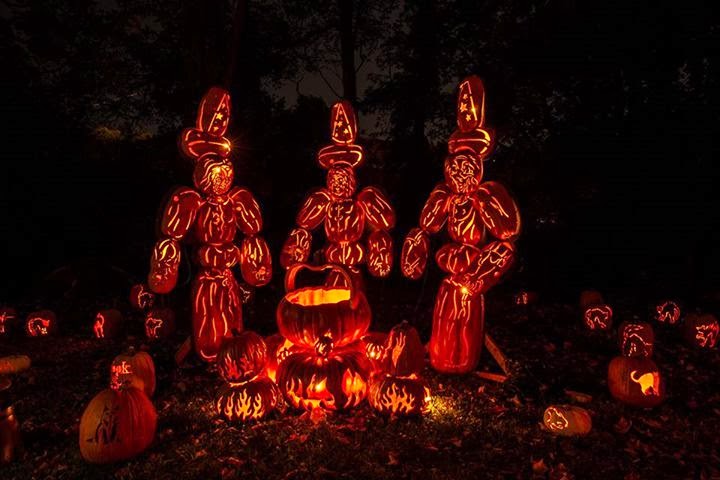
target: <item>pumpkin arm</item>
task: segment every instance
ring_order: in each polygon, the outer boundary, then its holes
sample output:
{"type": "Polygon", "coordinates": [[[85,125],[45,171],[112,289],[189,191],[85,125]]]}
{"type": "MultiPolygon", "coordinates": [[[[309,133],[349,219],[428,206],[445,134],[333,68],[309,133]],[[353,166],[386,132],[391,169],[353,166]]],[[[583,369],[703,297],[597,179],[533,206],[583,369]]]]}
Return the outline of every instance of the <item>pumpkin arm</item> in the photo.
{"type": "Polygon", "coordinates": [[[245,237],[242,242],[239,255],[239,261],[243,278],[247,283],[253,286],[264,286],[271,280],[272,274],[272,261],[270,252],[266,242],[262,237],[255,235],[245,237]]]}
{"type": "Polygon", "coordinates": [[[384,194],[378,189],[374,187],[366,187],[358,194],[357,201],[366,217],[367,222],[373,229],[387,231],[394,227],[396,219],[394,210],[384,194]]]}
{"type": "Polygon", "coordinates": [[[185,236],[195,221],[196,215],[199,208],[204,203],[199,193],[187,187],[179,187],[171,195],[166,205],[161,219],[160,228],[162,235],[173,239],[180,240],[185,236]]]}
{"type": "Polygon", "coordinates": [[[263,223],[260,207],[258,203],[250,191],[244,188],[236,187],[231,190],[229,195],[233,202],[234,209],[240,230],[246,235],[255,235],[261,231],[263,223]]]}
{"type": "Polygon", "coordinates": [[[473,196],[475,207],[480,214],[481,219],[492,235],[499,240],[512,240],[520,233],[521,223],[520,215],[517,206],[512,198],[505,188],[500,183],[494,182],[484,182],[473,196]]]}
{"type": "Polygon", "coordinates": [[[368,236],[367,243],[367,265],[369,273],[376,277],[386,277],[390,272],[393,260],[393,245],[392,238],[388,232],[384,230],[378,230],[373,232],[368,236]]]}
{"type": "Polygon", "coordinates": [[[303,229],[312,230],[321,224],[326,217],[328,208],[331,202],[331,195],[325,188],[321,188],[308,195],[296,218],[296,224],[303,229]]]}
{"type": "Polygon", "coordinates": [[[484,293],[497,283],[501,277],[511,266],[515,256],[514,248],[513,244],[509,242],[493,241],[482,247],[476,257],[470,263],[469,267],[462,274],[454,276],[457,282],[470,288],[473,293],[484,293]]]}
{"type": "Polygon", "coordinates": [[[312,244],[312,234],[306,229],[298,227],[291,231],[282,248],[280,256],[280,263],[283,268],[287,269],[292,265],[298,263],[305,263],[309,257],[312,244]]]}
{"type": "Polygon", "coordinates": [[[154,246],[150,264],[150,271],[148,275],[148,285],[153,292],[161,294],[168,293],[173,290],[176,285],[178,276],[178,270],[181,257],[181,248],[178,240],[171,238],[162,238],[154,246]]]}
{"type": "Polygon", "coordinates": [[[426,266],[430,243],[428,233],[420,228],[414,228],[408,233],[403,244],[401,258],[401,269],[405,277],[416,280],[422,276],[426,266]]]}
{"type": "Polygon", "coordinates": [[[427,233],[432,234],[439,232],[447,220],[449,200],[451,196],[451,192],[448,186],[443,183],[439,183],[430,194],[421,212],[420,219],[420,228],[427,233]]]}

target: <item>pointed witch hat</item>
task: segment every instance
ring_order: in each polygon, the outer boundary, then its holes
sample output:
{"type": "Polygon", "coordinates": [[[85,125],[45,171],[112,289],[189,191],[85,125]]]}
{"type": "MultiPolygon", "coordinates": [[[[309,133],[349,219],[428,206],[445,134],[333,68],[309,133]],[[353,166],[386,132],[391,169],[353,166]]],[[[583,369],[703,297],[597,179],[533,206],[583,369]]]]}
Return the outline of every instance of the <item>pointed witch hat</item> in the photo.
{"type": "Polygon", "coordinates": [[[464,150],[472,152],[484,159],[491,151],[494,144],[494,136],[492,131],[485,126],[485,90],[481,79],[474,75],[467,77],[461,82],[458,93],[457,106],[457,128],[448,141],[448,148],[450,153],[457,153],[464,150]]]}

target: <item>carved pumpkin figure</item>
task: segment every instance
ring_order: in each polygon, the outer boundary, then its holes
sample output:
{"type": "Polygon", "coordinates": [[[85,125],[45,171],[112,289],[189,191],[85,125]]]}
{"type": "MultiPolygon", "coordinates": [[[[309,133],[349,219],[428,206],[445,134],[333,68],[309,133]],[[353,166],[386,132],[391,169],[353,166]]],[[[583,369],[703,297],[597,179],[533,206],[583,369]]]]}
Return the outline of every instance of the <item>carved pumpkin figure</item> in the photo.
{"type": "Polygon", "coordinates": [[[110,374],[112,388],[119,388],[124,385],[128,384],[143,391],[148,397],[152,397],[154,393],[156,385],[156,380],[155,367],[152,358],[147,352],[141,351],[136,352],[132,347],[127,353],[116,356],[111,365],[110,374]]]}
{"type": "Polygon", "coordinates": [[[221,345],[216,362],[220,376],[226,381],[232,383],[244,382],[252,379],[263,373],[268,358],[267,347],[261,336],[252,331],[233,332],[233,336],[225,339],[221,345]]]}
{"type": "Polygon", "coordinates": [[[410,326],[407,321],[404,321],[392,328],[387,338],[382,359],[382,370],[389,375],[398,376],[407,376],[420,373],[424,367],[424,362],[425,350],[418,333],[414,327],[410,326]]]}
{"type": "Polygon", "coordinates": [[[129,297],[130,303],[135,309],[144,310],[152,308],[155,298],[155,294],[148,289],[147,285],[143,284],[137,284],[132,286],[129,297]]]}
{"type": "Polygon", "coordinates": [[[640,407],[653,407],[661,403],[664,399],[664,382],[656,364],[650,358],[642,358],[621,356],[613,358],[608,369],[608,387],[613,397],[627,404],[640,407]]]}
{"type": "Polygon", "coordinates": [[[100,392],[90,401],[81,418],[79,430],[79,444],[81,454],[86,461],[93,463],[109,463],[129,459],[143,452],[152,442],[155,435],[157,420],[156,410],[146,395],[139,389],[127,385],[117,389],[110,388],[100,392]]]}
{"type": "Polygon", "coordinates": [[[7,307],[2,307],[0,310],[0,338],[6,337],[11,335],[17,323],[17,314],[14,308],[7,307]]]}
{"type": "MultiPolygon", "coordinates": [[[[307,197],[296,218],[297,227],[291,231],[282,248],[280,263],[286,269],[295,264],[308,262],[312,248],[312,231],[323,224],[327,242],[323,252],[326,262],[343,265],[352,275],[357,286],[360,282],[359,265],[365,263],[370,274],[376,277],[387,277],[392,265],[392,239],[389,232],[395,225],[395,213],[386,196],[375,187],[368,187],[356,194],[357,183],[354,169],[363,161],[363,150],[361,146],[354,144],[357,136],[357,119],[351,104],[345,100],[332,105],[330,125],[332,144],[321,149],[318,155],[318,163],[327,170],[327,187],[316,190],[307,197]],[[367,230],[368,236],[363,246],[363,236],[367,230]]],[[[345,276],[330,274],[327,284],[333,286],[348,286],[345,276]]]]}
{"type": "Polygon", "coordinates": [[[57,328],[57,322],[56,315],[51,310],[43,310],[34,312],[28,315],[25,326],[26,333],[32,337],[42,337],[51,335],[57,328]]]}
{"type": "Polygon", "coordinates": [[[382,369],[382,363],[385,350],[385,345],[388,335],[387,333],[381,332],[370,332],[362,337],[361,342],[362,348],[372,367],[372,373],[380,372],[382,369]]]}
{"type": "Polygon", "coordinates": [[[547,430],[554,434],[564,436],[580,436],[585,435],[591,431],[592,427],[592,420],[587,410],[580,407],[568,405],[551,405],[544,411],[543,418],[543,423],[547,430]]]}
{"type": "Polygon", "coordinates": [[[151,340],[168,339],[175,333],[175,312],[171,309],[166,307],[164,308],[154,308],[147,312],[144,323],[145,331],[147,338],[151,340]]]}
{"type": "Polygon", "coordinates": [[[324,338],[320,343],[319,351],[328,354],[325,356],[309,350],[293,353],[281,362],[277,374],[277,383],[289,404],[296,408],[311,410],[318,408],[329,410],[338,410],[351,408],[360,404],[367,394],[367,380],[371,367],[364,353],[352,347],[327,351],[327,344],[324,338]]]}
{"type": "Polygon", "coordinates": [[[429,388],[425,380],[414,374],[407,377],[384,375],[381,379],[376,379],[371,383],[368,395],[368,401],[373,408],[381,413],[391,415],[418,415],[426,413],[429,409],[431,397],[429,388]]]}
{"type": "Polygon", "coordinates": [[[117,309],[106,309],[98,312],[95,317],[93,324],[93,333],[96,338],[101,339],[112,339],[118,336],[122,329],[123,323],[123,316],[117,309]]]}
{"type": "Polygon", "coordinates": [[[214,361],[222,339],[231,335],[232,329],[242,330],[241,296],[238,285],[231,268],[239,264],[244,281],[253,286],[261,286],[270,282],[272,270],[270,253],[266,243],[259,235],[262,225],[260,207],[251,193],[245,188],[233,187],[234,171],[229,159],[230,143],[224,136],[228,126],[230,110],[230,97],[227,91],[213,86],[204,97],[199,109],[195,128],[185,130],[180,137],[180,150],[195,162],[193,177],[195,189],[180,187],[171,194],[160,222],[161,237],[156,243],[150,265],[148,284],[154,293],[168,293],[176,286],[181,253],[180,241],[190,234],[194,241],[195,251],[193,258],[200,268],[192,283],[192,308],[193,342],[197,353],[204,361],[214,361]],[[240,245],[235,244],[238,230],[245,235],[240,245]]]}
{"type": "Polygon", "coordinates": [[[629,357],[651,357],[653,352],[654,344],[654,333],[651,325],[646,322],[630,322],[626,321],[621,324],[618,330],[619,344],[623,355],[629,357]]]}
{"type": "Polygon", "coordinates": [[[518,209],[512,198],[503,186],[495,182],[482,182],[484,161],[492,148],[492,133],[485,125],[485,94],[482,82],[477,76],[469,76],[460,84],[457,106],[457,128],[448,141],[449,154],[445,161],[444,172],[445,180],[432,191],[420,214],[420,227],[411,230],[406,238],[402,249],[401,266],[403,274],[408,278],[418,279],[424,271],[430,247],[429,236],[437,233],[445,227],[452,241],[438,251],[435,258],[438,265],[448,275],[442,282],[437,295],[433,315],[433,326],[429,347],[431,364],[437,371],[449,373],[465,373],[477,368],[484,339],[484,295],[511,266],[514,256],[514,242],[519,234],[521,223],[518,209]],[[495,239],[487,240],[487,232],[495,239]]]}
{"type": "Polygon", "coordinates": [[[239,383],[232,383],[221,390],[216,400],[216,411],[226,419],[232,421],[237,420],[241,421],[258,420],[263,418],[276,408],[281,395],[277,387],[273,381],[265,377],[260,377],[252,380],[239,383]]]}
{"type": "Polygon", "coordinates": [[[602,295],[597,290],[586,290],[581,293],[580,302],[581,309],[583,313],[583,321],[586,327],[590,330],[600,330],[605,331],[610,329],[612,325],[613,313],[612,308],[604,302],[602,295]]]}
{"type": "Polygon", "coordinates": [[[711,314],[697,314],[693,313],[686,316],[685,323],[685,335],[686,339],[691,345],[702,348],[710,349],[715,347],[718,341],[718,337],[720,334],[720,325],[716,317],[711,314]]]}
{"type": "Polygon", "coordinates": [[[277,307],[277,322],[280,334],[295,345],[314,350],[317,340],[326,336],[332,340],[335,347],[341,347],[359,340],[367,331],[371,321],[371,312],[364,294],[356,288],[349,275],[344,269],[336,265],[327,265],[315,267],[304,264],[294,264],[286,273],[285,286],[287,293],[277,307]],[[296,289],[295,282],[297,273],[304,269],[318,272],[329,271],[344,279],[341,286],[326,286],[308,287],[296,289]]]}
{"type": "Polygon", "coordinates": [[[656,319],[661,323],[666,323],[672,325],[676,324],[679,320],[681,315],[681,310],[677,302],[670,300],[666,300],[658,303],[655,308],[656,319]]]}

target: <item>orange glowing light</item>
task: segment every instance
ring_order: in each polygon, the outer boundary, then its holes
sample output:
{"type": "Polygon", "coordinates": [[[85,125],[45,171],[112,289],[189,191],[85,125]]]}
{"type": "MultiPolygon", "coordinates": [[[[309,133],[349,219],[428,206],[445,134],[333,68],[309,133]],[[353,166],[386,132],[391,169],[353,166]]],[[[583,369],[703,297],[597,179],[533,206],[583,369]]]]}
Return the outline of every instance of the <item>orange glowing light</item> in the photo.
{"type": "Polygon", "coordinates": [[[12,324],[17,317],[14,309],[5,307],[0,309],[0,335],[3,335],[9,333],[12,324]]]}
{"type": "Polygon", "coordinates": [[[630,379],[634,382],[640,385],[642,394],[648,396],[658,396],[660,393],[660,376],[658,372],[648,372],[640,375],[636,369],[630,372],[630,379]]]}
{"type": "Polygon", "coordinates": [[[607,330],[611,328],[613,312],[609,305],[603,304],[601,305],[594,305],[587,308],[586,309],[583,316],[586,327],[591,330],[607,330]]]}

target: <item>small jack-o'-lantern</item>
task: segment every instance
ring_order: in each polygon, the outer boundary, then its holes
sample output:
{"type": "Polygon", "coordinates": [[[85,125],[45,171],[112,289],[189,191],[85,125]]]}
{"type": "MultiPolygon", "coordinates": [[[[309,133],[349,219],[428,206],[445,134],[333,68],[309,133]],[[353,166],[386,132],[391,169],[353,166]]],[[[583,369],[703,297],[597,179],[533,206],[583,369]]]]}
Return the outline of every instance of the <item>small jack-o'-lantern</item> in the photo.
{"type": "MultiPolygon", "coordinates": [[[[371,368],[365,354],[351,346],[344,349],[336,349],[329,352],[326,357],[308,350],[293,353],[281,362],[277,374],[277,384],[292,407],[310,410],[317,408],[337,410],[355,407],[366,397],[368,373],[371,368]]],[[[318,350],[325,353],[328,349],[329,339],[323,339],[318,344],[318,350]]]]}
{"type": "Polygon", "coordinates": [[[287,293],[281,301],[277,309],[277,323],[281,335],[294,344],[309,349],[314,349],[317,341],[324,336],[331,338],[335,347],[342,347],[358,340],[367,332],[371,319],[371,311],[364,294],[354,286],[352,279],[345,269],[333,264],[315,267],[304,264],[295,264],[287,271],[285,285],[287,293]],[[334,271],[344,278],[344,286],[326,286],[295,288],[295,278],[298,272],[303,269],[319,272],[334,271]]]}
{"type": "Polygon", "coordinates": [[[299,347],[295,346],[288,340],[283,337],[279,334],[274,334],[267,337],[265,341],[267,348],[267,361],[265,367],[265,374],[274,381],[276,380],[278,365],[281,362],[291,354],[303,350],[299,347]]]}
{"type": "Polygon", "coordinates": [[[168,308],[153,308],[147,314],[145,320],[145,332],[148,339],[152,340],[165,339],[170,337],[175,331],[175,315],[172,309],[168,308]]]}
{"type": "Polygon", "coordinates": [[[41,310],[29,314],[26,321],[25,329],[27,334],[32,337],[41,337],[50,335],[57,329],[57,321],[55,313],[49,310],[41,310]]]}
{"type": "Polygon", "coordinates": [[[369,389],[368,398],[370,405],[380,413],[394,415],[418,415],[428,412],[431,399],[430,390],[425,380],[414,374],[407,377],[401,377],[389,375],[385,375],[372,381],[369,389]]]}
{"type": "Polygon", "coordinates": [[[101,339],[112,339],[118,336],[122,328],[123,320],[122,314],[117,309],[106,309],[98,312],[93,323],[93,333],[96,338],[101,339]]]}
{"type": "Polygon", "coordinates": [[[14,308],[7,307],[2,307],[0,310],[0,338],[10,335],[13,331],[16,325],[17,321],[17,314],[14,308]]]}
{"type": "Polygon", "coordinates": [[[543,423],[549,432],[559,435],[564,436],[586,435],[592,428],[592,420],[588,412],[584,409],[580,407],[567,405],[551,405],[544,411],[543,418],[543,423]]]}
{"type": "Polygon", "coordinates": [[[697,314],[693,313],[686,316],[685,323],[685,336],[687,341],[692,345],[697,347],[710,349],[716,346],[720,332],[720,325],[716,317],[711,314],[697,314]]]}
{"type": "Polygon", "coordinates": [[[154,394],[156,383],[155,367],[151,356],[147,353],[142,351],[136,352],[131,348],[127,353],[116,356],[111,365],[110,374],[111,384],[115,389],[127,384],[142,390],[149,398],[154,394]]]}
{"type": "Polygon", "coordinates": [[[155,294],[144,284],[136,284],[131,288],[129,297],[130,303],[135,309],[144,310],[152,308],[155,300],[155,294]]]}
{"type": "Polygon", "coordinates": [[[623,355],[629,357],[651,357],[654,346],[654,333],[651,325],[647,322],[634,322],[625,321],[620,326],[618,330],[619,344],[623,355]]]}
{"type": "Polygon", "coordinates": [[[383,332],[370,332],[362,337],[361,342],[362,348],[371,364],[373,372],[379,372],[382,367],[382,360],[385,350],[385,344],[388,336],[389,335],[383,332]]]}
{"type": "Polygon", "coordinates": [[[241,331],[233,330],[233,336],[225,338],[221,345],[216,358],[217,367],[220,375],[225,381],[233,383],[249,381],[264,371],[268,356],[267,347],[261,336],[251,331],[241,331]]]}
{"type": "Polygon", "coordinates": [[[274,382],[265,376],[249,381],[227,385],[221,390],[216,400],[216,411],[225,418],[232,421],[237,420],[241,421],[256,420],[263,418],[277,406],[281,394],[274,382]]]}
{"type": "Polygon", "coordinates": [[[656,364],[649,358],[626,357],[621,356],[613,358],[608,369],[608,387],[613,397],[627,404],[640,407],[653,407],[661,403],[664,399],[664,381],[656,364]]]}
{"type": "Polygon", "coordinates": [[[129,386],[124,386],[117,389],[110,388],[100,392],[90,401],[81,418],[79,430],[79,445],[81,454],[86,461],[93,463],[110,463],[131,458],[141,453],[152,443],[155,434],[157,422],[157,412],[148,397],[139,389],[129,386]]]}
{"type": "Polygon", "coordinates": [[[382,358],[382,371],[393,376],[407,376],[421,372],[424,366],[424,360],[425,350],[418,333],[416,329],[410,326],[408,322],[404,321],[391,329],[385,344],[384,354],[382,358]]]}
{"type": "Polygon", "coordinates": [[[611,307],[605,303],[601,294],[595,290],[586,290],[581,293],[580,302],[581,309],[583,313],[583,320],[586,327],[590,330],[609,330],[612,325],[612,319],[613,312],[611,307]]]}
{"type": "Polygon", "coordinates": [[[676,301],[666,300],[658,303],[655,307],[655,317],[659,322],[674,325],[679,321],[681,314],[681,309],[676,301]]]}

